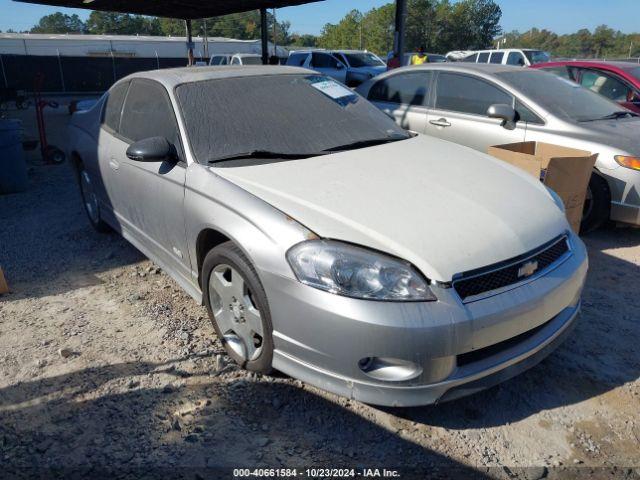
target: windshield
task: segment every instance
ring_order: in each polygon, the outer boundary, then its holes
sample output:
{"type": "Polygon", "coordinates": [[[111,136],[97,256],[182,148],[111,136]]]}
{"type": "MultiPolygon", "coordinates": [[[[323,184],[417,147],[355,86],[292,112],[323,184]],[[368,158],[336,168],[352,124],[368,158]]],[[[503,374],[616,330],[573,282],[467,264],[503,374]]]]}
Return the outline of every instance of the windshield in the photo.
{"type": "Polygon", "coordinates": [[[526,51],[525,49],[524,53],[528,59],[531,64],[543,63],[550,62],[551,58],[549,53],[542,51],[535,50],[531,51],[526,51]]]}
{"type": "Polygon", "coordinates": [[[260,75],[244,77],[213,79],[183,84],[176,87],[176,95],[184,120],[191,147],[198,162],[206,163],[254,152],[271,152],[289,156],[312,156],[341,147],[362,142],[399,140],[410,138],[409,134],[396,125],[394,121],[356,93],[331,79],[321,75],[260,75]]]}
{"type": "Polygon", "coordinates": [[[362,67],[366,67],[385,66],[384,62],[374,55],[370,53],[344,53],[343,55],[345,56],[350,66],[355,68],[362,67]]]}
{"type": "Polygon", "coordinates": [[[622,109],[621,106],[590,90],[585,88],[574,82],[546,72],[525,69],[514,71],[496,73],[498,77],[509,84],[553,114],[564,119],[582,122],[602,119],[622,109]]]}
{"type": "Polygon", "coordinates": [[[262,65],[262,61],[261,57],[257,56],[249,56],[245,57],[241,57],[242,64],[245,65],[262,65]]]}
{"type": "Polygon", "coordinates": [[[628,72],[633,76],[638,79],[640,79],[640,67],[635,67],[628,70],[628,72]]]}

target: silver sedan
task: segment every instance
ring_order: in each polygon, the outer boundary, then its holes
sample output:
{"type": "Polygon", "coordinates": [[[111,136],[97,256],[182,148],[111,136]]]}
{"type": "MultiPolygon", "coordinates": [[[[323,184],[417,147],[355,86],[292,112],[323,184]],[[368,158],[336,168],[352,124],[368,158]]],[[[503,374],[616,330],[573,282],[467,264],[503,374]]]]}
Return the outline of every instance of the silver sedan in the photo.
{"type": "Polygon", "coordinates": [[[360,86],[358,91],[391,116],[404,128],[454,142],[485,152],[489,146],[515,142],[534,141],[556,144],[599,154],[594,174],[590,182],[583,220],[583,231],[593,230],[608,219],[640,226],[640,116],[575,83],[541,71],[512,66],[459,63],[445,63],[394,70],[360,86]]]}
{"type": "Polygon", "coordinates": [[[330,78],[301,68],[250,66],[166,70],[134,74],[116,83],[92,109],[72,116],[70,151],[89,220],[98,231],[116,230],[172,276],[197,301],[205,304],[218,337],[231,357],[248,370],[265,373],[274,368],[335,393],[382,405],[419,405],[455,398],[487,387],[529,368],[550,353],[569,333],[576,320],[588,264],[583,243],[569,229],[560,199],[526,174],[488,156],[441,140],[407,133],[365,99],[330,78]]]}

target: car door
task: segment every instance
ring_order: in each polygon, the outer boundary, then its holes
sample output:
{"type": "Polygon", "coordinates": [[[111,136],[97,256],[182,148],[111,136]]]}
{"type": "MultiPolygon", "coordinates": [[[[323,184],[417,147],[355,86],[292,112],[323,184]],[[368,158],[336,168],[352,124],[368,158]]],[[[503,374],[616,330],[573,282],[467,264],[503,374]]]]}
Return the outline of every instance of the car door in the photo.
{"type": "Polygon", "coordinates": [[[395,74],[380,80],[373,84],[367,95],[369,100],[395,120],[398,125],[405,129],[424,134],[427,124],[427,107],[431,90],[433,72],[417,70],[395,74]]]}
{"type": "Polygon", "coordinates": [[[123,145],[116,153],[114,170],[118,186],[118,196],[114,201],[118,216],[128,232],[155,261],[189,279],[189,260],[187,254],[183,205],[186,166],[176,116],[168,92],[160,83],[149,79],[133,79],[125,100],[119,130],[123,145]],[[164,137],[176,148],[178,161],[156,161],[146,162],[131,160],[126,155],[126,150],[132,143],[152,137],[164,137]]]}
{"type": "Polygon", "coordinates": [[[107,92],[101,115],[101,127],[98,134],[97,151],[98,161],[93,165],[87,165],[91,179],[92,186],[99,200],[101,214],[108,223],[118,226],[119,222],[114,210],[114,199],[118,197],[118,184],[114,169],[116,152],[123,151],[128,146],[118,134],[123,106],[129,88],[130,82],[126,81],[115,85],[107,92]]]}
{"type": "Polygon", "coordinates": [[[505,104],[514,106],[514,97],[490,81],[466,74],[450,72],[439,72],[435,80],[436,84],[434,88],[435,98],[434,107],[429,110],[427,127],[425,133],[446,140],[471,147],[477,150],[485,152],[489,146],[524,141],[526,129],[524,122],[517,122],[515,128],[509,129],[503,126],[501,119],[495,119],[487,117],[487,109],[494,104],[505,104]]]}
{"type": "Polygon", "coordinates": [[[331,77],[343,83],[346,83],[347,68],[333,56],[324,52],[313,52],[309,63],[309,67],[321,73],[331,77]]]}

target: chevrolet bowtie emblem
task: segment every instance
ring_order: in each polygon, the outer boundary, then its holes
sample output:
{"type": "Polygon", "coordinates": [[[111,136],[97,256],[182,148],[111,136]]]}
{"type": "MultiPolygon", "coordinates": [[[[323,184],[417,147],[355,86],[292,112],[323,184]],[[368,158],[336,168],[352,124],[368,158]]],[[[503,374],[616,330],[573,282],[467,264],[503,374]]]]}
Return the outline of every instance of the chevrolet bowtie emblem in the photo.
{"type": "Polygon", "coordinates": [[[537,261],[531,261],[524,264],[519,268],[518,273],[518,278],[525,278],[529,277],[535,273],[538,269],[538,265],[539,266],[537,261]]]}

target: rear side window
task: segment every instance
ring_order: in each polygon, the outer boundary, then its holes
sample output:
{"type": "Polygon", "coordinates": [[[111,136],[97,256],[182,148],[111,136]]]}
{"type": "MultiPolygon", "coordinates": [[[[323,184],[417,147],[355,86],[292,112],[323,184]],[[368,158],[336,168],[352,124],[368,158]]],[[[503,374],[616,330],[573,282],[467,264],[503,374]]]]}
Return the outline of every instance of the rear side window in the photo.
{"type": "Polygon", "coordinates": [[[436,93],[436,108],[438,109],[485,116],[489,107],[494,104],[502,104],[513,105],[513,100],[512,96],[483,80],[468,76],[449,73],[441,73],[438,78],[436,93]]]}
{"type": "Polygon", "coordinates": [[[225,56],[215,56],[212,58],[211,65],[226,65],[228,62],[227,57],[225,56]]]}
{"type": "Polygon", "coordinates": [[[338,69],[338,60],[331,55],[324,53],[319,53],[315,52],[312,54],[311,67],[316,68],[325,68],[338,69]]]}
{"type": "Polygon", "coordinates": [[[398,74],[379,81],[373,86],[369,92],[368,99],[374,101],[410,105],[425,106],[428,102],[428,95],[432,77],[432,72],[413,72],[409,73],[398,74]]]}
{"type": "Polygon", "coordinates": [[[511,65],[520,66],[524,66],[526,62],[525,63],[525,59],[524,55],[519,52],[510,52],[507,58],[507,64],[511,65]]]}
{"type": "Polygon", "coordinates": [[[102,125],[107,127],[112,131],[117,133],[118,132],[123,105],[127,92],[129,86],[129,82],[125,82],[117,85],[110,89],[107,95],[107,99],[104,107],[102,125]]]}
{"type": "Polygon", "coordinates": [[[179,137],[176,119],[168,94],[165,88],[155,81],[143,79],[137,79],[132,82],[125,102],[119,134],[132,142],[156,136],[164,137],[175,146],[179,145],[179,137]]]}
{"type": "Polygon", "coordinates": [[[495,64],[501,64],[503,60],[504,56],[504,52],[495,52],[491,54],[490,63],[495,64]]]}
{"type": "Polygon", "coordinates": [[[479,53],[478,56],[477,63],[487,63],[489,59],[489,52],[481,52],[483,53],[479,53]]]}

